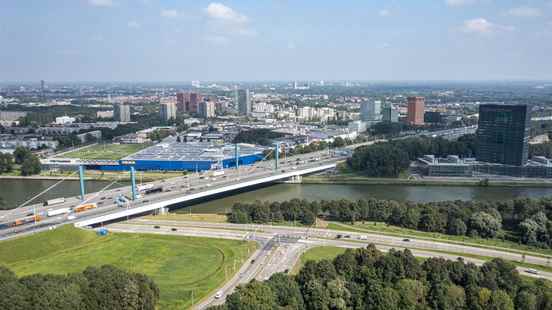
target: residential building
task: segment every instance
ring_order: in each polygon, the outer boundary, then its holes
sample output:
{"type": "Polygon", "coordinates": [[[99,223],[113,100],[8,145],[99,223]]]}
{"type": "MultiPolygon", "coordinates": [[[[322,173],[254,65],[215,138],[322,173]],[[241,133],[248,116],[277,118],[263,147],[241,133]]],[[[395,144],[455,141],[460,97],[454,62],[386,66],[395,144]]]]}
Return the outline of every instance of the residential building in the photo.
{"type": "Polygon", "coordinates": [[[407,122],[411,125],[423,125],[424,123],[425,97],[416,96],[414,97],[407,97],[407,122]]]}
{"type": "Polygon", "coordinates": [[[120,122],[130,122],[131,120],[130,107],[131,106],[125,103],[121,103],[119,104],[114,106],[114,115],[116,120],[120,122]]]}
{"type": "Polygon", "coordinates": [[[74,122],[77,120],[73,117],[66,116],[62,116],[60,117],[56,117],[55,120],[55,124],[59,125],[63,125],[75,123],[74,122]]]}
{"type": "Polygon", "coordinates": [[[175,102],[167,101],[169,102],[162,102],[160,105],[160,115],[162,120],[167,121],[171,120],[176,118],[176,106],[175,102]]]}
{"type": "Polygon", "coordinates": [[[521,166],[526,164],[528,157],[528,145],[530,125],[530,116],[526,105],[483,104],[481,104],[479,108],[478,137],[478,144],[479,144],[477,156],[478,161],[508,165],[521,166]]]}
{"type": "Polygon", "coordinates": [[[199,103],[199,107],[198,112],[199,116],[203,118],[211,118],[215,117],[215,103],[212,101],[203,101],[199,103]]]}

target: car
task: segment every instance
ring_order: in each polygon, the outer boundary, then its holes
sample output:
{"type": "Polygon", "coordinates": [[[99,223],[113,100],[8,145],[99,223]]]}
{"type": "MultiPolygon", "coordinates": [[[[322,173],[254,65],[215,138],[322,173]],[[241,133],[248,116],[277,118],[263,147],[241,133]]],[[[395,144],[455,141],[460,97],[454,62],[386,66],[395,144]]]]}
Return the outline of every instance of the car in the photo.
{"type": "Polygon", "coordinates": [[[144,200],[143,203],[148,203],[150,201],[148,200],[144,200]]]}
{"type": "Polygon", "coordinates": [[[101,197],[100,200],[105,200],[107,198],[105,197],[101,197]]]}
{"type": "Polygon", "coordinates": [[[526,273],[537,275],[539,274],[538,270],[532,269],[528,269],[524,271],[528,272],[526,273]]]}
{"type": "Polygon", "coordinates": [[[341,239],[343,236],[341,234],[337,234],[336,237],[336,239],[341,239]]]}
{"type": "Polygon", "coordinates": [[[175,232],[176,230],[177,232],[177,228],[171,228],[171,231],[175,232]]]}
{"type": "Polygon", "coordinates": [[[154,228],[156,229],[160,229],[160,226],[159,225],[155,225],[154,228]]]}
{"type": "Polygon", "coordinates": [[[99,204],[97,205],[101,205],[105,202],[101,201],[97,203],[99,204]]]}
{"type": "Polygon", "coordinates": [[[344,238],[351,238],[351,235],[345,235],[344,238]]]}
{"type": "Polygon", "coordinates": [[[411,240],[407,238],[406,238],[401,241],[405,242],[410,242],[411,240]]]}
{"type": "Polygon", "coordinates": [[[221,297],[222,299],[223,293],[222,291],[218,291],[215,295],[215,297],[214,295],[215,299],[220,299],[221,297]]]}
{"type": "Polygon", "coordinates": [[[69,220],[73,220],[76,219],[76,216],[74,215],[70,215],[66,218],[69,220]]]}

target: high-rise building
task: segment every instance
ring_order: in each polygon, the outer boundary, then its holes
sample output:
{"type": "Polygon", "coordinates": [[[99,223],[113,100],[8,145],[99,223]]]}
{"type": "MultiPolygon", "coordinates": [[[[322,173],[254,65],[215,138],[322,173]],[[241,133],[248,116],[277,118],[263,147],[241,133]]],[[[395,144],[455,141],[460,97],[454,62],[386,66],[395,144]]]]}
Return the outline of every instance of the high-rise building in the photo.
{"type": "Polygon", "coordinates": [[[121,103],[114,106],[114,116],[117,121],[122,122],[130,122],[131,120],[130,107],[131,106],[125,103],[121,103]]]}
{"type": "Polygon", "coordinates": [[[175,102],[162,102],[160,105],[160,115],[162,120],[167,121],[171,120],[176,118],[176,106],[175,102]]]}
{"type": "Polygon", "coordinates": [[[424,125],[424,121],[425,97],[416,96],[414,97],[407,97],[407,122],[411,125],[424,125]]]}
{"type": "Polygon", "coordinates": [[[185,97],[186,99],[185,93],[181,92],[178,92],[176,95],[177,101],[176,106],[177,104],[177,111],[181,113],[184,112],[186,112],[185,97]]]}
{"type": "Polygon", "coordinates": [[[251,105],[249,91],[248,89],[238,89],[237,91],[236,89],[235,99],[237,103],[238,111],[240,115],[247,116],[251,114],[251,105]]]}
{"type": "Polygon", "coordinates": [[[45,81],[43,80],[41,80],[41,83],[40,92],[41,99],[44,103],[45,99],[45,81]]]}
{"type": "Polygon", "coordinates": [[[201,95],[197,93],[193,92],[191,93],[189,93],[189,99],[187,103],[187,107],[186,111],[190,113],[197,113],[198,111],[198,106],[199,104],[203,99],[201,95]]]}
{"type": "Polygon", "coordinates": [[[203,118],[211,118],[215,117],[215,103],[212,101],[206,100],[199,103],[198,112],[199,116],[203,118]]]}
{"type": "Polygon", "coordinates": [[[528,145],[530,125],[530,116],[526,105],[483,104],[479,106],[478,139],[478,152],[476,156],[478,161],[508,165],[521,166],[527,162],[528,154],[528,145]]]}
{"type": "Polygon", "coordinates": [[[390,105],[389,105],[385,107],[384,106],[383,111],[382,120],[386,122],[398,122],[399,120],[399,111],[390,105]]]}
{"type": "Polygon", "coordinates": [[[361,120],[367,122],[376,122],[381,121],[381,101],[377,100],[375,101],[366,101],[362,102],[361,107],[361,120]]]}
{"type": "Polygon", "coordinates": [[[428,111],[424,113],[424,122],[432,124],[441,123],[443,122],[443,118],[441,112],[437,111],[428,111]]]}

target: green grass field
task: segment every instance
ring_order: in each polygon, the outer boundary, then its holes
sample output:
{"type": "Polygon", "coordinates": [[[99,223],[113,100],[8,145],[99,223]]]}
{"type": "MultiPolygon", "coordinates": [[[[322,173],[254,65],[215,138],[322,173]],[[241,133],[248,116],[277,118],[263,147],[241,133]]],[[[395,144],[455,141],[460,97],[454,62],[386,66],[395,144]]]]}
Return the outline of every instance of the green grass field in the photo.
{"type": "Polygon", "coordinates": [[[302,254],[297,264],[293,267],[292,273],[295,274],[303,267],[306,262],[310,260],[319,261],[325,259],[332,259],[346,251],[346,248],[335,247],[329,246],[321,246],[315,247],[309,249],[302,254]]]}
{"type": "Polygon", "coordinates": [[[108,160],[117,160],[150,146],[150,144],[99,144],[88,147],[75,151],[64,154],[62,157],[71,158],[76,158],[88,160],[97,160],[101,159],[108,160]]]}
{"type": "Polygon", "coordinates": [[[0,265],[5,265],[21,276],[36,273],[48,273],[61,274],[80,271],[89,266],[97,266],[109,264],[131,271],[143,273],[151,276],[160,288],[161,294],[159,309],[185,309],[191,306],[192,289],[195,303],[224,283],[225,275],[229,278],[234,274],[234,264],[238,269],[249,253],[254,252],[255,244],[239,241],[199,238],[168,236],[149,234],[127,234],[119,233],[101,237],[97,236],[95,232],[82,230],[66,225],[55,230],[17,239],[0,242],[0,265]]]}

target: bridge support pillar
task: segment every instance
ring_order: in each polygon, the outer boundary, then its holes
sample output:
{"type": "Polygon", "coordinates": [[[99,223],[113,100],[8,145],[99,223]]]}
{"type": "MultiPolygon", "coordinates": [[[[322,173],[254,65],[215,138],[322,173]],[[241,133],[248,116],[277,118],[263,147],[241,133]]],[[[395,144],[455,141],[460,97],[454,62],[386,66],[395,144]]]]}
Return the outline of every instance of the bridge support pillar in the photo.
{"type": "Polygon", "coordinates": [[[85,197],[86,190],[85,189],[85,182],[84,177],[85,179],[84,173],[85,175],[85,169],[83,165],[79,165],[79,171],[80,189],[80,195],[81,201],[84,201],[85,197]]]}
{"type": "Polygon", "coordinates": [[[275,170],[278,170],[279,164],[279,156],[280,144],[279,142],[275,144],[275,170]]]}
{"type": "Polygon", "coordinates": [[[302,183],[302,176],[300,175],[296,175],[298,176],[293,176],[289,179],[283,183],[294,184],[298,184],[302,183]]]}
{"type": "Polygon", "coordinates": [[[135,168],[134,166],[130,166],[131,185],[132,200],[136,200],[137,199],[136,186],[135,172],[135,168]]]}
{"type": "Polygon", "coordinates": [[[240,159],[239,151],[239,147],[237,143],[235,145],[235,165],[236,171],[239,167],[239,157],[240,159]]]}

